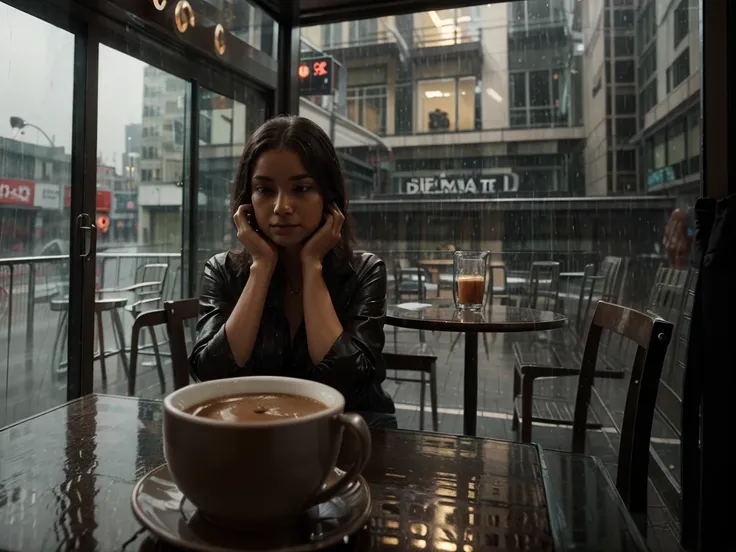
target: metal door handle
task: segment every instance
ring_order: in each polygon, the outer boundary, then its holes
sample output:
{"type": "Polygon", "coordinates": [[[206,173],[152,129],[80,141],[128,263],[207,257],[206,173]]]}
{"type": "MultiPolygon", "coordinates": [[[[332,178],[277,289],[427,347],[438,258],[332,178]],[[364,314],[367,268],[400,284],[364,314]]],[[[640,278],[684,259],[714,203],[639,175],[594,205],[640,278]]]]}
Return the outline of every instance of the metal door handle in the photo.
{"type": "Polygon", "coordinates": [[[96,227],[92,222],[90,215],[86,213],[83,213],[78,216],[77,221],[78,236],[79,242],[83,244],[82,249],[81,258],[88,261],[92,258],[92,254],[96,248],[96,243],[97,231],[96,227]]]}

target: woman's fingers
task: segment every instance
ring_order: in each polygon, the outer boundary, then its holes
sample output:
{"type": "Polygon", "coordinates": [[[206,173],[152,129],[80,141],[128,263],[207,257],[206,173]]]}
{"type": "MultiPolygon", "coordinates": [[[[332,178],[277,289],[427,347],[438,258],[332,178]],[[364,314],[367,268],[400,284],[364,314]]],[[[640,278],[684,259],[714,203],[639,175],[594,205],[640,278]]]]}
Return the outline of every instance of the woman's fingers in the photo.
{"type": "Polygon", "coordinates": [[[343,226],[345,219],[344,215],[336,205],[332,205],[333,219],[333,232],[335,235],[339,235],[343,226]]]}

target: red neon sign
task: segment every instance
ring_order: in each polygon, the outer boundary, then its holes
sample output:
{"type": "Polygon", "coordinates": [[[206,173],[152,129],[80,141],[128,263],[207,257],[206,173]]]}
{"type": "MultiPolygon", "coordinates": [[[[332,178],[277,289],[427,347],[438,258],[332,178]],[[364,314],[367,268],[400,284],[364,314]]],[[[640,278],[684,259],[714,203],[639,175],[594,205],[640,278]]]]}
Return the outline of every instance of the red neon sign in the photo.
{"type": "Polygon", "coordinates": [[[326,76],[328,73],[327,65],[327,61],[323,60],[317,61],[313,63],[314,76],[326,76]]]}

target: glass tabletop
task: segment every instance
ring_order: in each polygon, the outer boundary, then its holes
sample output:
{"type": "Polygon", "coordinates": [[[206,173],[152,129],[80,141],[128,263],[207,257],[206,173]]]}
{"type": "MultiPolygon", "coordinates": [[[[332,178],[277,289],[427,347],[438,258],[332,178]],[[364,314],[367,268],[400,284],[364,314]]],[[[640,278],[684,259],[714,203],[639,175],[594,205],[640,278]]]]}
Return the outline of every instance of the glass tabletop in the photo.
{"type": "Polygon", "coordinates": [[[606,468],[597,457],[558,451],[544,450],[541,455],[548,500],[552,517],[551,521],[558,539],[558,549],[562,551],[571,550],[584,550],[588,552],[628,552],[649,550],[617,491],[615,485],[606,468]]]}
{"type": "Polygon", "coordinates": [[[489,305],[479,311],[455,310],[452,299],[441,299],[428,302],[403,303],[389,306],[387,310],[386,324],[419,330],[473,332],[510,332],[543,331],[563,327],[568,320],[564,315],[550,311],[543,311],[534,309],[501,305],[489,305]]]}
{"type": "MultiPolygon", "coordinates": [[[[77,550],[162,550],[160,543],[135,520],[131,507],[131,496],[135,483],[148,472],[164,463],[162,440],[162,406],[160,402],[94,394],[66,404],[35,417],[0,430],[0,550],[72,549],[77,550]]],[[[414,432],[413,431],[372,431],[372,455],[363,473],[372,494],[372,511],[368,524],[345,543],[346,550],[401,550],[398,543],[413,543],[412,549],[461,550],[475,542],[493,543],[493,550],[518,550],[519,541],[536,551],[551,552],[554,548],[539,452],[535,446],[511,442],[414,432]]]]}

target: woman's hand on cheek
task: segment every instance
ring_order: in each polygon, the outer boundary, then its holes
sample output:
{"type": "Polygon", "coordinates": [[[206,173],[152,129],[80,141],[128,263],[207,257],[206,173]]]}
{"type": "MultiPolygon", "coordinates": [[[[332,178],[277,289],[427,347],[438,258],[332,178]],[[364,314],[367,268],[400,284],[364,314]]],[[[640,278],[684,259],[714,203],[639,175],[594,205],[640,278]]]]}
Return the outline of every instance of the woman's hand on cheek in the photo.
{"type": "Polygon", "coordinates": [[[325,223],[316,231],[303,247],[301,253],[301,258],[302,264],[315,263],[321,263],[327,253],[340,243],[341,233],[345,218],[339,209],[334,205],[329,208],[330,213],[326,217],[325,223]]]}
{"type": "Polygon", "coordinates": [[[252,205],[241,205],[236,212],[233,218],[237,231],[237,237],[246,250],[251,255],[254,264],[263,265],[267,268],[272,271],[276,265],[278,258],[278,251],[275,245],[260,233],[252,226],[251,219],[255,216],[252,205]]]}

